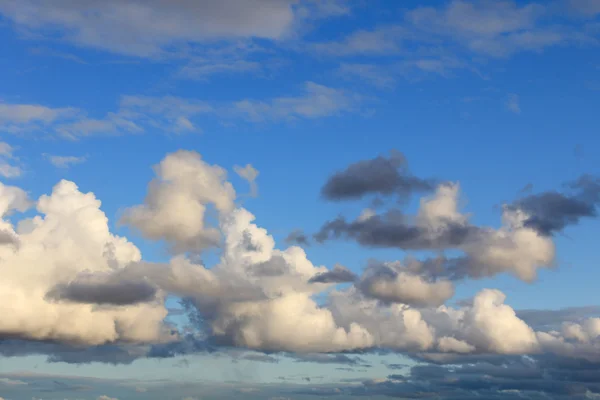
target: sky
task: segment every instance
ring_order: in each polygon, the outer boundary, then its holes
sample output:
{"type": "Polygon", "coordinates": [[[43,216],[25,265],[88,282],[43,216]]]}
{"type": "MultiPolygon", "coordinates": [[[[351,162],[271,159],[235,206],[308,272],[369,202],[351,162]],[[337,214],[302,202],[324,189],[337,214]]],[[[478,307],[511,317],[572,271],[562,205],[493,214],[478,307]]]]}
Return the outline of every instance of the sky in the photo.
{"type": "Polygon", "coordinates": [[[495,1],[293,0],[53,0],[0,0],[0,311],[0,400],[248,399],[387,398],[464,399],[600,399],[600,306],[597,295],[600,176],[598,118],[600,83],[600,0],[495,1]]]}

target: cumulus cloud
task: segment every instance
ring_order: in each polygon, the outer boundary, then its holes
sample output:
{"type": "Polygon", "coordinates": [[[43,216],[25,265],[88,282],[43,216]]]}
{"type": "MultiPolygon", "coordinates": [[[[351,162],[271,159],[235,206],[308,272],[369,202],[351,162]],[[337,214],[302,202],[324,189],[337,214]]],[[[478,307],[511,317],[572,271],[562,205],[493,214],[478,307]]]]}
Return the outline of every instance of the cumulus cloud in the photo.
{"type": "Polygon", "coordinates": [[[201,250],[205,248],[217,246],[220,242],[220,234],[217,228],[208,226],[205,215],[209,205],[213,206],[220,212],[232,211],[236,194],[231,184],[226,181],[226,171],[218,166],[211,166],[201,159],[199,154],[187,151],[179,151],[168,156],[155,168],[156,178],[150,183],[144,204],[126,210],[121,221],[138,229],[145,237],[155,240],[166,240],[176,252],[187,250],[201,250]]]}
{"type": "MultiPolygon", "coordinates": [[[[81,193],[73,182],[61,181],[54,188],[52,194],[41,196],[35,204],[39,215],[21,220],[14,231],[8,222],[2,222],[17,237],[18,247],[0,247],[0,263],[3,273],[3,278],[0,284],[0,299],[5,304],[11,304],[4,310],[0,328],[0,336],[33,340],[52,340],[90,345],[98,345],[121,340],[139,342],[158,342],[171,339],[171,334],[162,323],[168,311],[160,300],[127,307],[106,307],[98,309],[95,305],[69,302],[54,302],[47,299],[47,293],[58,285],[67,285],[81,273],[107,273],[139,261],[141,256],[139,250],[124,238],[110,234],[107,219],[93,193],[81,193]],[[65,322],[75,319],[80,323],[74,324],[65,322]]],[[[28,205],[25,193],[19,189],[3,186],[0,195],[3,214],[11,210],[24,211],[28,205]]]]}
{"type": "MultiPolygon", "coordinates": [[[[382,349],[403,352],[441,363],[460,357],[482,357],[486,354],[573,357],[600,363],[600,318],[568,319],[558,328],[542,324],[529,326],[505,301],[507,296],[495,289],[480,290],[471,301],[452,308],[443,304],[454,295],[453,285],[444,271],[446,259],[441,257],[441,272],[432,264],[411,258],[401,262],[370,265],[360,279],[339,264],[331,269],[313,264],[299,246],[278,249],[272,236],[255,222],[254,214],[234,205],[235,193],[222,168],[208,163],[198,154],[189,150],[168,154],[155,168],[156,178],[152,181],[144,204],[130,208],[123,217],[149,238],[166,241],[176,254],[166,263],[143,262],[140,251],[126,239],[110,233],[106,217],[93,193],[82,193],[73,182],[62,181],[35,202],[38,215],[22,219],[15,227],[6,217],[10,212],[26,211],[30,203],[25,192],[15,187],[0,185],[0,213],[4,230],[15,238],[15,246],[0,246],[0,265],[4,276],[0,283],[0,301],[7,306],[0,321],[1,355],[51,353],[52,360],[67,362],[97,361],[129,363],[139,357],[170,357],[229,345],[263,352],[305,353],[304,359],[351,364],[353,359],[338,355],[321,356],[314,353],[334,353],[382,349]],[[182,298],[194,329],[183,333],[164,322],[168,312],[164,303],[167,294],[182,298]],[[219,259],[210,267],[202,264],[196,254],[216,242],[221,243],[219,259]],[[215,225],[204,224],[208,205],[213,207],[215,225]],[[355,282],[345,289],[334,289],[337,282],[355,282]],[[81,324],[65,323],[75,317],[81,324]],[[84,345],[74,352],[72,345],[84,345]],[[207,242],[213,233],[215,240],[207,242]]],[[[554,246],[550,238],[525,225],[529,215],[521,210],[505,210],[505,224],[498,229],[476,228],[476,238],[459,244],[467,260],[462,278],[510,272],[527,281],[553,258],[554,246]]],[[[442,184],[433,195],[423,199],[412,221],[430,241],[443,234],[448,224],[469,225],[469,216],[458,211],[458,185],[442,184]]]]}
{"type": "Polygon", "coordinates": [[[452,283],[446,280],[428,281],[421,276],[412,274],[407,270],[390,263],[386,265],[372,267],[367,270],[359,282],[358,287],[368,296],[387,302],[393,302],[407,304],[415,306],[438,306],[444,303],[454,295],[454,287],[452,283]]]}
{"type": "Polygon", "coordinates": [[[469,240],[470,236],[476,233],[476,229],[467,223],[467,219],[457,211],[455,198],[458,193],[458,185],[441,184],[434,196],[421,200],[421,206],[418,214],[415,219],[405,215],[400,210],[392,210],[380,215],[369,212],[350,222],[341,216],[331,221],[325,223],[315,237],[318,241],[322,242],[332,237],[338,238],[343,237],[352,239],[363,245],[377,247],[397,247],[403,249],[437,249],[454,248],[469,240]]]}
{"type": "Polygon", "coordinates": [[[505,207],[502,217],[502,226],[497,229],[472,225],[469,221],[469,215],[461,213],[459,209],[459,184],[444,183],[439,185],[435,193],[420,200],[420,206],[415,216],[408,216],[397,210],[392,210],[380,215],[371,212],[349,222],[342,216],[325,223],[315,235],[315,239],[322,243],[332,238],[340,238],[351,239],[364,246],[399,248],[405,250],[460,250],[465,254],[454,258],[441,257],[437,259],[411,262],[417,272],[435,277],[448,277],[452,279],[461,279],[466,277],[479,278],[508,272],[525,281],[532,281],[536,277],[538,269],[552,267],[555,255],[554,244],[549,238],[542,236],[526,222],[532,217],[525,210],[510,206],[505,207]]]}

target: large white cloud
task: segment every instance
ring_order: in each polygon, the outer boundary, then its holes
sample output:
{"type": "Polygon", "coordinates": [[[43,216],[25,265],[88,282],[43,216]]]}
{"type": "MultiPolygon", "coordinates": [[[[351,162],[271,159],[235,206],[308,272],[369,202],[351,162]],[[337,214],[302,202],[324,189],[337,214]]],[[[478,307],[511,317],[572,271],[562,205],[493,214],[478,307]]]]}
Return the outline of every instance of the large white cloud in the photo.
{"type": "MultiPolygon", "coordinates": [[[[100,209],[100,201],[91,193],[81,193],[73,182],[61,181],[55,186],[51,195],[41,196],[36,204],[40,215],[20,221],[16,230],[19,246],[0,246],[0,268],[2,275],[0,282],[0,303],[2,307],[2,317],[0,321],[0,336],[45,340],[55,340],[94,345],[120,340],[142,342],[166,341],[171,336],[163,325],[163,320],[167,313],[161,294],[153,301],[127,307],[102,306],[49,299],[46,294],[56,285],[69,283],[81,273],[107,273],[123,268],[130,263],[139,261],[141,257],[139,250],[124,238],[109,233],[106,216],[100,209]]],[[[0,193],[0,202],[5,210],[22,210],[26,207],[25,193],[15,188],[3,187],[0,193]]]]}
{"type": "MultiPolygon", "coordinates": [[[[355,286],[330,292],[325,301],[317,301],[315,296],[331,290],[334,284],[312,280],[329,270],[313,264],[299,246],[278,249],[272,235],[256,224],[253,213],[234,205],[235,193],[222,168],[208,164],[197,153],[182,151],[170,154],[156,167],[157,178],[151,184],[145,204],[131,208],[124,217],[150,238],[167,240],[175,254],[168,264],[144,262],[137,246],[109,231],[108,220],[93,193],[81,193],[75,183],[61,180],[49,195],[41,196],[35,203],[38,215],[22,219],[14,228],[8,214],[26,210],[31,203],[22,189],[0,185],[0,213],[3,230],[15,239],[0,245],[0,302],[1,306],[0,337],[40,340],[52,340],[89,345],[117,342],[149,343],[166,341],[178,338],[163,322],[167,314],[164,302],[167,293],[187,298],[200,315],[206,333],[222,343],[265,351],[332,352],[383,347],[399,351],[453,354],[485,353],[516,354],[552,353],[600,360],[600,324],[598,318],[565,325],[561,332],[537,332],[525,323],[505,301],[505,294],[493,289],[480,290],[471,303],[458,307],[440,306],[454,293],[450,281],[425,279],[419,263],[390,263],[384,266],[394,273],[392,280],[368,271],[355,286]],[[206,244],[207,231],[221,240],[221,257],[210,269],[196,257],[206,244]],[[204,222],[207,204],[214,206],[216,225],[208,227],[204,222]],[[140,291],[123,296],[122,290],[140,291]]],[[[525,229],[518,214],[506,214],[505,226],[497,230],[483,231],[484,239],[466,250],[479,252],[482,264],[501,266],[526,279],[553,249],[550,240],[525,229]],[[525,258],[524,265],[511,263],[525,258]]],[[[450,220],[467,224],[467,218],[457,212],[457,186],[443,186],[435,196],[421,203],[418,223],[438,227],[450,220]]]]}
{"type": "Polygon", "coordinates": [[[198,250],[219,245],[220,235],[218,228],[207,226],[206,220],[207,206],[213,206],[220,212],[230,211],[234,207],[235,191],[232,185],[226,181],[226,171],[218,166],[212,166],[203,161],[198,153],[186,151],[181,151],[168,155],[155,169],[157,177],[150,183],[144,204],[126,210],[122,220],[138,229],[144,236],[154,240],[166,240],[175,251],[190,250],[198,250]]]}

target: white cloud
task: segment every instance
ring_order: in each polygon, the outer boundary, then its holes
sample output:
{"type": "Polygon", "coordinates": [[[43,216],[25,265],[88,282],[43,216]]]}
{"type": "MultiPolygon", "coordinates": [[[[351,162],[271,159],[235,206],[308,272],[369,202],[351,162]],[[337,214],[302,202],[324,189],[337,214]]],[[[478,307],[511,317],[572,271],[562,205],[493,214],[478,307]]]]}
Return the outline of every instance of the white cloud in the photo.
{"type": "Polygon", "coordinates": [[[220,167],[206,164],[196,152],[180,151],[166,157],[155,169],[157,177],[150,183],[144,204],[126,210],[121,222],[135,226],[145,237],[155,240],[165,239],[177,252],[183,250],[199,250],[219,245],[221,235],[217,229],[206,225],[207,205],[214,205],[219,212],[231,211],[236,195],[232,185],[226,181],[226,171],[220,167]]]}
{"type": "Polygon", "coordinates": [[[402,267],[398,268],[394,264],[389,263],[385,265],[384,269],[378,268],[371,269],[366,271],[359,285],[365,294],[374,298],[389,302],[394,302],[418,306],[438,306],[444,303],[454,295],[454,287],[451,282],[444,280],[429,282],[419,275],[413,275],[402,267]]]}
{"type": "Polygon", "coordinates": [[[358,111],[361,99],[358,95],[311,82],[306,82],[304,86],[305,93],[297,96],[287,96],[263,99],[248,99],[231,102],[212,102],[189,98],[170,96],[157,97],[128,95],[121,97],[118,108],[100,117],[89,116],[84,111],[73,108],[54,109],[37,105],[5,104],[0,103],[0,130],[15,134],[27,132],[50,134],[73,140],[94,135],[140,134],[152,129],[159,130],[168,134],[176,134],[201,131],[197,120],[202,116],[209,116],[225,123],[241,119],[254,122],[323,118],[338,115],[343,112],[358,111]],[[40,108],[39,112],[17,111],[23,109],[28,110],[40,108]],[[16,109],[19,116],[12,116],[16,109]]]}
{"type": "Polygon", "coordinates": [[[44,155],[48,160],[51,164],[58,168],[67,168],[73,165],[79,164],[85,162],[88,158],[84,156],[60,156],[56,155],[44,154],[44,155]]]}
{"type": "MultiPolygon", "coordinates": [[[[36,203],[37,216],[23,219],[14,226],[5,218],[10,212],[25,211],[29,205],[26,193],[15,187],[0,185],[1,230],[15,239],[0,245],[0,304],[10,304],[0,320],[0,335],[28,340],[47,340],[92,345],[122,341],[132,343],[163,342],[177,338],[163,323],[167,313],[164,302],[167,294],[188,298],[201,317],[206,334],[219,339],[221,343],[260,350],[303,352],[331,352],[382,347],[403,351],[450,355],[457,353],[535,354],[541,352],[600,359],[600,320],[593,319],[565,325],[561,332],[537,332],[525,323],[505,301],[505,295],[497,290],[485,289],[476,294],[472,302],[458,307],[439,305],[452,296],[452,285],[445,281],[426,282],[413,266],[394,265],[395,278],[377,282],[375,291],[387,299],[383,302],[354,286],[344,290],[333,290],[321,305],[314,296],[331,290],[335,284],[311,283],[312,278],[327,271],[326,267],[314,265],[300,247],[278,249],[272,236],[254,222],[255,218],[248,210],[234,206],[235,192],[221,167],[208,164],[195,152],[180,151],[168,155],[155,167],[156,177],[150,184],[145,204],[128,209],[124,218],[152,239],[165,239],[176,254],[168,263],[155,264],[144,262],[137,247],[125,238],[110,234],[107,218],[93,193],[82,193],[73,182],[60,181],[49,195],[41,196],[36,203]],[[142,283],[156,288],[155,297],[130,304],[79,302],[74,298],[48,296],[58,286],[84,282],[99,285],[94,292],[105,290],[104,298],[114,292],[116,286],[103,283],[142,283]],[[187,250],[197,252],[206,247],[206,237],[223,238],[219,260],[210,269],[198,262],[187,250]],[[208,227],[204,220],[208,203],[214,207],[216,225],[208,227]],[[69,323],[75,317],[80,324],[69,323]]],[[[466,250],[495,272],[512,271],[524,280],[534,275],[536,263],[543,262],[553,244],[525,229],[519,215],[505,214],[505,226],[484,234],[487,239],[466,250]]],[[[467,217],[457,211],[458,186],[446,184],[422,203],[417,222],[441,228],[443,221],[464,222],[467,217]]]]}
{"type": "Polygon", "coordinates": [[[16,166],[11,165],[4,162],[0,162],[0,176],[2,176],[6,178],[15,178],[21,176],[22,172],[21,168],[16,166]]]}
{"type": "Polygon", "coordinates": [[[248,119],[252,121],[259,122],[270,120],[286,120],[300,118],[314,119],[336,115],[340,113],[355,110],[360,102],[360,98],[356,95],[339,89],[332,88],[312,82],[305,82],[305,94],[294,97],[281,97],[275,98],[269,101],[251,100],[243,100],[235,103],[234,110],[248,119]]]}
{"type": "MultiPolygon", "coordinates": [[[[549,20],[551,16],[592,18],[598,14],[598,6],[594,0],[568,0],[549,3],[523,3],[509,0],[479,1],[452,0],[437,6],[424,6],[407,10],[399,23],[376,26],[371,29],[361,29],[337,39],[318,43],[309,43],[305,47],[318,54],[343,57],[370,56],[396,60],[399,66],[416,68],[446,76],[451,69],[469,68],[476,72],[472,65],[473,55],[495,58],[507,57],[520,52],[538,52],[553,46],[570,44],[597,43],[593,36],[568,21],[559,23],[549,20]]],[[[351,71],[371,77],[372,72],[364,69],[351,71]]]]}
{"type": "Polygon", "coordinates": [[[78,111],[73,108],[52,108],[40,105],[30,104],[20,104],[0,103],[0,130],[10,133],[19,134],[28,132],[48,126],[60,120],[73,117],[78,111]]]}
{"type": "Polygon", "coordinates": [[[13,154],[15,149],[12,146],[5,142],[0,142],[0,176],[7,178],[15,178],[21,176],[23,172],[21,167],[12,164],[11,162],[16,159],[13,154]]]}
{"type": "MultiPolygon", "coordinates": [[[[4,309],[0,325],[0,335],[33,340],[52,340],[89,345],[95,345],[122,340],[136,342],[166,341],[171,335],[162,322],[168,312],[160,300],[127,307],[108,307],[98,308],[91,304],[83,304],[50,300],[45,295],[56,285],[69,282],[81,273],[106,273],[140,260],[141,255],[138,249],[124,238],[113,235],[109,232],[106,215],[99,209],[100,203],[92,193],[81,193],[73,182],[61,181],[54,188],[52,194],[41,196],[36,204],[38,215],[20,220],[15,229],[8,221],[2,220],[3,230],[13,234],[17,240],[18,246],[0,246],[0,268],[3,272],[0,284],[0,301],[11,306],[4,309]],[[78,324],[69,323],[74,319],[78,320],[78,324]]],[[[26,194],[16,187],[0,186],[0,215],[5,216],[12,210],[25,211],[29,204],[26,194]]]]}
{"type": "Polygon", "coordinates": [[[67,40],[76,44],[134,56],[158,56],[174,46],[191,42],[203,42],[211,40],[259,37],[257,38],[277,39],[286,35],[293,26],[295,18],[291,0],[249,0],[241,2],[234,0],[221,1],[217,3],[209,0],[185,0],[181,1],[151,0],[144,2],[132,0],[91,0],[81,3],[74,3],[68,0],[60,0],[49,3],[39,0],[27,0],[16,2],[9,0],[1,0],[0,5],[0,12],[15,22],[18,26],[36,31],[50,31],[67,40]]]}
{"type": "Polygon", "coordinates": [[[527,215],[520,211],[511,211],[506,208],[503,212],[503,226],[497,230],[488,230],[487,234],[482,236],[476,241],[468,244],[463,250],[473,259],[475,268],[473,276],[489,276],[504,272],[510,272],[524,281],[531,282],[535,279],[539,268],[548,268],[552,266],[555,258],[555,246],[551,238],[542,236],[535,230],[525,226],[527,215]]]}

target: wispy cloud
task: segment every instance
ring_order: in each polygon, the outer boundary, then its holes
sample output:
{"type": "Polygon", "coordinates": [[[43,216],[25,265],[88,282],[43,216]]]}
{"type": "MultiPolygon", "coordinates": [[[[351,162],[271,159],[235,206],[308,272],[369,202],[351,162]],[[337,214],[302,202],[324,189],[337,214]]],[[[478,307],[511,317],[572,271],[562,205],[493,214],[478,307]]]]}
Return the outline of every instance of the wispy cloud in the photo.
{"type": "Polygon", "coordinates": [[[226,0],[218,3],[203,1],[187,0],[174,2],[155,0],[141,3],[133,0],[125,0],[117,2],[108,2],[101,0],[94,0],[81,3],[62,0],[49,3],[37,0],[24,0],[19,2],[7,1],[0,2],[0,12],[22,28],[36,31],[51,30],[55,36],[76,44],[123,54],[144,57],[160,57],[179,44],[204,42],[217,39],[230,39],[254,37],[276,39],[285,35],[293,26],[296,19],[291,0],[274,1],[264,0],[250,0],[242,2],[235,0],[226,0]]]}
{"type": "Polygon", "coordinates": [[[199,116],[208,116],[225,123],[241,119],[249,122],[287,121],[299,119],[314,119],[335,116],[345,112],[359,111],[362,100],[361,96],[355,93],[311,82],[305,82],[303,93],[293,96],[285,96],[263,99],[247,99],[226,103],[171,96],[150,96],[130,95],[122,96],[117,109],[107,113],[102,117],[90,117],[85,111],[74,108],[52,108],[39,105],[15,104],[0,104],[0,131],[16,134],[42,132],[69,139],[76,139],[96,135],[140,134],[152,129],[156,129],[165,133],[173,133],[200,132],[199,116]]]}
{"type": "Polygon", "coordinates": [[[278,97],[268,101],[247,99],[235,103],[232,110],[236,112],[251,121],[258,122],[273,120],[286,120],[302,118],[312,119],[332,116],[345,112],[356,110],[361,101],[361,99],[359,95],[342,90],[329,87],[312,82],[307,82],[304,87],[305,89],[304,94],[298,96],[282,97],[278,97]]]}
{"type": "Polygon", "coordinates": [[[0,103],[0,131],[8,133],[17,134],[30,132],[56,123],[64,120],[71,119],[77,116],[78,110],[74,108],[67,107],[61,108],[53,108],[35,104],[20,104],[0,103]]]}
{"type": "Polygon", "coordinates": [[[85,156],[62,156],[47,154],[45,152],[44,156],[51,164],[58,168],[68,168],[71,166],[85,162],[88,158],[85,156]]]}
{"type": "Polygon", "coordinates": [[[5,142],[0,142],[0,176],[3,176],[5,178],[14,178],[18,177],[22,175],[22,168],[12,163],[19,160],[13,155],[15,149],[9,144],[5,142]]]}
{"type": "Polygon", "coordinates": [[[509,94],[506,104],[507,109],[512,112],[516,114],[520,114],[521,113],[520,100],[519,96],[517,94],[511,93],[513,94],[509,94]]]}

